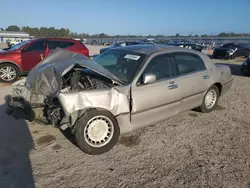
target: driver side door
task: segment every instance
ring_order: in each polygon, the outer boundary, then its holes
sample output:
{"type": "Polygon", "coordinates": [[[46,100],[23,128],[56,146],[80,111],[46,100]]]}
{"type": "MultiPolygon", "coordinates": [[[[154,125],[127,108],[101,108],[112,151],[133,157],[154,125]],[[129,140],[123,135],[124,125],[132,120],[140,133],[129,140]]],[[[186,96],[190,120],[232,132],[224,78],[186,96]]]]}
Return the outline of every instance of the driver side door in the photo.
{"type": "Polygon", "coordinates": [[[21,53],[21,58],[22,66],[24,69],[24,71],[29,71],[43,59],[45,55],[46,45],[47,41],[45,39],[41,39],[32,43],[24,48],[21,53]]]}
{"type": "Polygon", "coordinates": [[[138,84],[132,86],[131,92],[132,98],[132,102],[131,121],[133,125],[133,129],[135,129],[158,122],[178,114],[181,99],[180,95],[180,91],[178,87],[177,68],[174,57],[170,53],[157,55],[150,60],[147,64],[139,79],[138,84]],[[156,82],[149,84],[143,84],[142,79],[143,75],[149,73],[156,75],[156,82]]]}

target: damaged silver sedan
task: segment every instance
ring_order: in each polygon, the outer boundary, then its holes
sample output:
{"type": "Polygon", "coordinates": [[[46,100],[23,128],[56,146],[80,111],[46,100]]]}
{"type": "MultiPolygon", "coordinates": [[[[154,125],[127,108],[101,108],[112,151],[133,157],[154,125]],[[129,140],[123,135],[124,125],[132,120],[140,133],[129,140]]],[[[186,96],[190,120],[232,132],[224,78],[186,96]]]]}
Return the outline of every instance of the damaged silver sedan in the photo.
{"type": "Polygon", "coordinates": [[[14,83],[12,96],[6,99],[8,106],[7,113],[18,119],[25,119],[31,121],[38,121],[64,129],[70,129],[75,137],[77,145],[85,152],[93,155],[105,153],[114,147],[118,140],[120,134],[124,134],[171,117],[188,110],[196,108],[205,113],[211,112],[215,107],[219,97],[228,91],[232,85],[233,81],[230,68],[225,65],[216,65],[212,63],[208,56],[200,52],[188,49],[171,46],[159,45],[138,45],[113,49],[99,55],[93,61],[82,55],[62,49],[58,49],[38,64],[29,74],[27,78],[14,83]]]}

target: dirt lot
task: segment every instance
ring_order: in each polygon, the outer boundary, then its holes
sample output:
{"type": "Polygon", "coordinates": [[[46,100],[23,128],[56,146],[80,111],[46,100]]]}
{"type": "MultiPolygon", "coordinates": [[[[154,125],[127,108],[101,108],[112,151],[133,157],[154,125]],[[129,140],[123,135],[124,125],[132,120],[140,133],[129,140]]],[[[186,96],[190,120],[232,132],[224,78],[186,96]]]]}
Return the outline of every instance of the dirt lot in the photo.
{"type": "Polygon", "coordinates": [[[250,78],[241,75],[239,69],[240,62],[228,61],[234,75],[234,84],[230,92],[221,98],[217,110],[209,114],[201,114],[193,111],[189,111],[163,122],[156,124],[121,137],[118,145],[112,151],[100,156],[90,156],[83,153],[58,130],[50,127],[46,127],[35,123],[30,123],[20,120],[16,120],[4,114],[5,107],[3,104],[4,96],[10,93],[10,86],[2,84],[0,96],[0,188],[49,187],[64,188],[121,187],[215,187],[240,187],[250,187],[250,107],[250,78]]]}

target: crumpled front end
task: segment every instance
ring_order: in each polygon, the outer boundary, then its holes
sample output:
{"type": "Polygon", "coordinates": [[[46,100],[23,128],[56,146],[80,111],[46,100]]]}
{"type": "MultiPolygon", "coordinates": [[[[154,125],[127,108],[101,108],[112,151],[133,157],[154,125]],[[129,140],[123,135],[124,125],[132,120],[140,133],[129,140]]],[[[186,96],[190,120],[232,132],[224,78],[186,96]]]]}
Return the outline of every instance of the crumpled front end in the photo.
{"type": "Polygon", "coordinates": [[[57,50],[38,64],[29,74],[27,78],[19,81],[13,84],[12,96],[8,97],[7,101],[8,105],[7,113],[13,116],[17,119],[25,119],[31,121],[38,121],[47,124],[51,124],[55,126],[59,126],[63,129],[69,127],[73,127],[78,118],[89,109],[103,109],[108,111],[114,115],[119,117],[123,122],[128,122],[130,109],[130,86],[124,86],[121,81],[105,69],[93,61],[91,61],[80,55],[63,50],[57,50]],[[126,112],[126,121],[124,120],[124,116],[120,116],[126,112]]]}

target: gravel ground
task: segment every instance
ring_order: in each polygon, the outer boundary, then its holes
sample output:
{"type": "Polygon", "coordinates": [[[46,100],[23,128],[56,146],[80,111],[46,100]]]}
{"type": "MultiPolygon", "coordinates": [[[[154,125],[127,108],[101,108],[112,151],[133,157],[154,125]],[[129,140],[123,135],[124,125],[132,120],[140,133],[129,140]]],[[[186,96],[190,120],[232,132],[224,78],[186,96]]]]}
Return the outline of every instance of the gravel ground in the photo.
{"type": "Polygon", "coordinates": [[[20,120],[16,120],[4,114],[5,106],[2,99],[10,92],[10,86],[1,84],[0,102],[0,188],[28,188],[37,187],[62,188],[123,187],[211,187],[217,188],[222,187],[250,187],[250,115],[250,90],[249,77],[242,76],[239,71],[239,62],[227,61],[231,68],[234,75],[234,83],[231,91],[222,97],[216,110],[209,114],[203,114],[192,111],[188,111],[168,120],[152,125],[121,137],[117,146],[108,153],[98,156],[90,156],[85,154],[74,145],[71,137],[66,138],[59,130],[34,123],[30,123],[20,120]]]}

